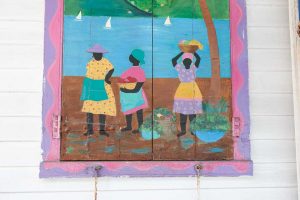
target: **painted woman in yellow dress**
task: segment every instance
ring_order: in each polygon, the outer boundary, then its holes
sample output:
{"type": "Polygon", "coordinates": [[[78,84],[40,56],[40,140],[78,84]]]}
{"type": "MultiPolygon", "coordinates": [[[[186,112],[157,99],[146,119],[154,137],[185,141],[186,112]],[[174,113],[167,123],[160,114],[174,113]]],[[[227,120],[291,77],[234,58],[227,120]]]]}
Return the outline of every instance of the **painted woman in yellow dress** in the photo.
{"type": "Polygon", "coordinates": [[[93,115],[95,114],[99,115],[100,135],[104,135],[108,137],[109,135],[105,130],[105,126],[106,116],[116,116],[116,106],[115,99],[111,85],[110,79],[114,71],[114,68],[107,58],[103,58],[103,54],[108,52],[99,45],[95,45],[87,51],[90,53],[93,53],[93,59],[88,62],[87,66],[87,70],[86,75],[84,79],[83,84],[81,99],[83,102],[82,112],[87,113],[87,131],[84,135],[88,136],[94,134],[93,127],[93,115]]]}

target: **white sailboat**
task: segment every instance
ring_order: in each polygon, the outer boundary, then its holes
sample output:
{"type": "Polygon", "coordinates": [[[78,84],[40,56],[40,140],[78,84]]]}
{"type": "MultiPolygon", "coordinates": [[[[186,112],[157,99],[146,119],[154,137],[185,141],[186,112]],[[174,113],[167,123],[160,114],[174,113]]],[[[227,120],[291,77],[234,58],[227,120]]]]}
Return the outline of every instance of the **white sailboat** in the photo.
{"type": "Polygon", "coordinates": [[[105,27],[105,29],[111,29],[111,18],[110,16],[106,22],[105,27]]]}
{"type": "Polygon", "coordinates": [[[169,16],[168,16],[166,20],[165,21],[164,25],[166,26],[170,26],[172,24],[169,16]]]}
{"type": "Polygon", "coordinates": [[[78,21],[82,21],[82,12],[80,11],[76,17],[75,20],[78,21]]]}

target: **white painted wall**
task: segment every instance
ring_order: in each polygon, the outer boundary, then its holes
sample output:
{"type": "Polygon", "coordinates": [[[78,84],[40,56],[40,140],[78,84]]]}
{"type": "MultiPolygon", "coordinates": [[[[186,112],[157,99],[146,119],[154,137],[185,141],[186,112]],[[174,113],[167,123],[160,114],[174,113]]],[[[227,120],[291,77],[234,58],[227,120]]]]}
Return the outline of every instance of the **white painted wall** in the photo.
{"type": "MultiPolygon", "coordinates": [[[[297,200],[297,189],[293,121],[292,88],[291,63],[290,59],[288,17],[288,0],[247,0],[249,47],[251,123],[252,156],[254,163],[254,177],[226,178],[201,178],[201,199],[210,200],[297,200]]],[[[93,179],[60,179],[42,180],[38,178],[40,157],[41,123],[41,103],[42,93],[44,0],[0,0],[0,144],[0,200],[35,200],[39,199],[48,200],[60,200],[69,199],[80,200],[93,198],[93,179]]],[[[101,178],[99,185],[100,190],[99,199],[113,200],[118,199],[147,200],[160,199],[165,200],[196,199],[196,180],[192,178],[101,178]]]]}

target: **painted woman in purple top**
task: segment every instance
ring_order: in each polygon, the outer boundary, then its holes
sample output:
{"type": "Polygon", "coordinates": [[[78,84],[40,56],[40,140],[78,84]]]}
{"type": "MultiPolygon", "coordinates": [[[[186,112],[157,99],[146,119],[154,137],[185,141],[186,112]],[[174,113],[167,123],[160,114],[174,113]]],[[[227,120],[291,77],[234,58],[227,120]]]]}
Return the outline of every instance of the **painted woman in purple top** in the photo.
{"type": "Polygon", "coordinates": [[[178,73],[180,83],[177,89],[175,94],[174,101],[173,112],[180,114],[180,122],[181,130],[177,136],[179,137],[186,134],[186,130],[187,118],[189,118],[190,122],[196,117],[196,114],[202,113],[202,94],[196,82],[195,83],[196,77],[196,72],[200,64],[201,57],[195,52],[194,54],[181,52],[176,56],[172,59],[172,63],[178,73]],[[177,62],[180,57],[182,57],[182,63],[177,62]],[[193,63],[193,59],[194,55],[196,59],[195,63],[193,63]]]}

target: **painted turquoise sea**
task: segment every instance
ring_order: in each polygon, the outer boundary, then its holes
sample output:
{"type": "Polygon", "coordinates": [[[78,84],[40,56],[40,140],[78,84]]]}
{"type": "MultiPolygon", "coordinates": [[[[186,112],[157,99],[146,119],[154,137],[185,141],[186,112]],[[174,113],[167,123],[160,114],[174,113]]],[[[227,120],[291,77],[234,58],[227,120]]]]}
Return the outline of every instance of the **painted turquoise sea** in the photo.
{"type": "MultiPolygon", "coordinates": [[[[204,46],[204,50],[198,52],[201,57],[201,64],[197,76],[205,78],[211,76],[211,67],[208,40],[206,28],[204,21],[200,19],[171,18],[172,25],[168,26],[164,25],[165,18],[154,18],[153,23],[154,27],[152,31],[152,18],[140,18],[112,17],[111,23],[113,28],[105,30],[104,25],[109,17],[83,17],[83,21],[78,21],[74,20],[74,16],[64,16],[64,37],[63,46],[64,50],[63,57],[63,72],[64,76],[84,76],[86,71],[85,67],[92,55],[85,51],[94,43],[100,44],[110,52],[104,56],[112,62],[115,68],[114,76],[118,76],[130,66],[128,59],[131,51],[136,48],[140,48],[144,50],[146,54],[144,69],[148,78],[154,77],[155,78],[177,78],[177,72],[172,68],[171,59],[179,53],[178,44],[182,39],[189,40],[194,38],[200,41],[204,46]],[[154,47],[152,52],[152,46],[154,47]]],[[[221,77],[227,78],[231,76],[230,65],[230,26],[228,20],[214,20],[217,32],[221,64],[221,77]]]]}

